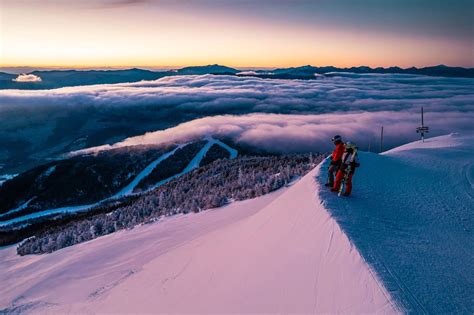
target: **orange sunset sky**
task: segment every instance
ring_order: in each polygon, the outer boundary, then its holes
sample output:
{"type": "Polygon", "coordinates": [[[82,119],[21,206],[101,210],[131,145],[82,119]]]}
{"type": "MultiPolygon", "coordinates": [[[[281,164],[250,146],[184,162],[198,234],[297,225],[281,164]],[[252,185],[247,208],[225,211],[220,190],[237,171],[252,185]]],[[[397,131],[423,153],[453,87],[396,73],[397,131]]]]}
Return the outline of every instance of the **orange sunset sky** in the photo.
{"type": "Polygon", "coordinates": [[[181,0],[87,0],[79,1],[57,0],[0,0],[0,66],[76,67],[181,66],[217,63],[235,67],[267,67],[311,65],[358,66],[424,66],[440,64],[469,67],[474,67],[473,1],[440,1],[417,0],[409,1],[337,0],[327,1],[235,0],[181,0]]]}

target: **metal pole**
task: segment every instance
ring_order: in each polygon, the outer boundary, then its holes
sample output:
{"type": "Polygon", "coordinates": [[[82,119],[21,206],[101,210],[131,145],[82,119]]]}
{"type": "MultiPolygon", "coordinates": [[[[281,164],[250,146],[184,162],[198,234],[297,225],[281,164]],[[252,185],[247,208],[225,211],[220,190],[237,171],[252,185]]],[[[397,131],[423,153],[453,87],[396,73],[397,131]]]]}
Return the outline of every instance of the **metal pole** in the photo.
{"type": "MultiPolygon", "coordinates": [[[[423,107],[421,107],[421,117],[422,127],[424,127],[424,118],[423,107]]],[[[422,130],[421,134],[423,144],[424,142],[424,132],[422,130]]]]}
{"type": "Polygon", "coordinates": [[[381,130],[380,143],[380,152],[382,152],[383,148],[383,126],[381,126],[381,130]]]}
{"type": "Polygon", "coordinates": [[[423,143],[424,141],[424,134],[429,132],[429,127],[424,125],[424,109],[425,108],[421,107],[421,126],[416,128],[416,132],[419,133],[420,133],[422,141],[423,143]]]}

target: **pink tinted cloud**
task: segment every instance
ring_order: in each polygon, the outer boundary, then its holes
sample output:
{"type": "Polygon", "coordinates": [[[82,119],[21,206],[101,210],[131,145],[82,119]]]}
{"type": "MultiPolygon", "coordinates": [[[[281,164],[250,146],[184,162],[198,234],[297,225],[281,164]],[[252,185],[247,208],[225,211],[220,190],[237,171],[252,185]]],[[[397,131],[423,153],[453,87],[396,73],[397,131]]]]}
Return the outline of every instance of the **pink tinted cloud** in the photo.
{"type": "MultiPolygon", "coordinates": [[[[272,152],[282,153],[289,152],[305,152],[330,150],[332,145],[329,139],[336,134],[342,135],[344,139],[354,142],[359,145],[361,149],[367,149],[370,143],[373,149],[377,147],[380,128],[383,124],[385,131],[385,140],[387,146],[399,145],[417,139],[415,128],[419,123],[419,116],[406,112],[383,112],[342,113],[334,114],[306,115],[258,114],[240,115],[242,116],[227,115],[208,117],[187,122],[172,128],[144,134],[144,135],[130,138],[110,146],[103,146],[86,150],[80,152],[90,152],[119,147],[139,145],[157,145],[172,142],[184,142],[208,136],[230,139],[238,143],[249,145],[272,152]]],[[[452,132],[449,126],[453,123],[461,124],[461,127],[467,128],[474,119],[474,112],[461,116],[455,113],[429,113],[430,124],[436,128],[438,134],[446,134],[452,132]]]]}
{"type": "MultiPolygon", "coordinates": [[[[29,113],[28,122],[34,126],[43,126],[49,130],[54,127],[45,125],[41,118],[47,110],[49,118],[57,113],[72,120],[82,118],[80,109],[87,110],[87,117],[96,128],[108,127],[108,117],[140,123],[141,116],[132,120],[138,114],[156,118],[157,125],[161,123],[166,127],[182,121],[189,121],[178,126],[124,142],[126,146],[141,141],[159,143],[166,140],[175,141],[212,134],[276,151],[329,150],[331,145],[328,141],[336,132],[358,143],[361,148],[366,148],[370,142],[374,147],[381,125],[385,127],[387,147],[414,140],[418,137],[414,131],[419,124],[420,106],[425,106],[426,120],[434,135],[463,131],[473,132],[474,104],[473,79],[431,77],[407,75],[334,74],[330,76],[311,80],[272,80],[246,77],[205,75],[201,76],[180,76],[168,77],[158,80],[132,83],[72,87],[53,90],[31,91],[9,90],[0,91],[0,115],[13,125],[25,118],[18,109],[27,108],[29,113]]],[[[5,133],[10,130],[6,124],[5,133]]]]}
{"type": "Polygon", "coordinates": [[[19,82],[41,82],[42,80],[40,77],[33,74],[20,74],[12,81],[19,82]]]}

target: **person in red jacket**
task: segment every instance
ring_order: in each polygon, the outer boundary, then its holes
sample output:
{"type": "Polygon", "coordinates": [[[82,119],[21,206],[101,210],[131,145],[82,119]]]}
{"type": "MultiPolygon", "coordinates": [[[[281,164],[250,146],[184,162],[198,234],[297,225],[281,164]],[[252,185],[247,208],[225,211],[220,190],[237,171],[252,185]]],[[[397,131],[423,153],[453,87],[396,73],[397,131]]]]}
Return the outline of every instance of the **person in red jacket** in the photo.
{"type": "Polygon", "coordinates": [[[324,185],[327,187],[333,187],[334,185],[334,177],[337,172],[339,169],[342,156],[344,154],[345,148],[344,144],[340,135],[337,135],[332,138],[332,140],[335,146],[335,148],[331,156],[331,159],[330,164],[328,170],[328,174],[327,183],[324,185]]]}
{"type": "Polygon", "coordinates": [[[333,187],[331,191],[335,192],[339,192],[342,182],[346,174],[346,172],[348,176],[345,184],[345,191],[341,194],[344,196],[350,196],[352,191],[352,178],[355,172],[355,168],[359,167],[360,165],[357,154],[357,147],[353,144],[348,141],[345,145],[345,151],[340,161],[340,166],[336,176],[336,180],[333,187]]]}

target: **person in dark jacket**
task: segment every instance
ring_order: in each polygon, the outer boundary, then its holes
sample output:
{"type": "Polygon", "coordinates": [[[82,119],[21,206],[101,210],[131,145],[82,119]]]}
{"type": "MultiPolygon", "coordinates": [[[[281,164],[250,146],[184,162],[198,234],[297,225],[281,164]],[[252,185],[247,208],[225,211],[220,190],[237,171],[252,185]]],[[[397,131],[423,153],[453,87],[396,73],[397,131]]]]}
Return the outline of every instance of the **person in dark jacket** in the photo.
{"type": "Polygon", "coordinates": [[[353,144],[349,142],[345,144],[345,151],[340,161],[340,165],[338,171],[336,175],[336,180],[333,187],[330,191],[338,192],[345,176],[348,171],[348,176],[345,185],[345,192],[341,195],[346,196],[350,196],[352,191],[352,179],[356,168],[360,166],[357,154],[357,147],[353,144]]]}
{"type": "Polygon", "coordinates": [[[345,148],[344,144],[340,135],[337,135],[332,138],[333,144],[334,142],[335,148],[333,152],[332,151],[331,159],[328,171],[328,175],[327,182],[325,185],[327,187],[333,187],[334,183],[334,177],[338,170],[339,170],[341,159],[344,153],[345,148]]]}

